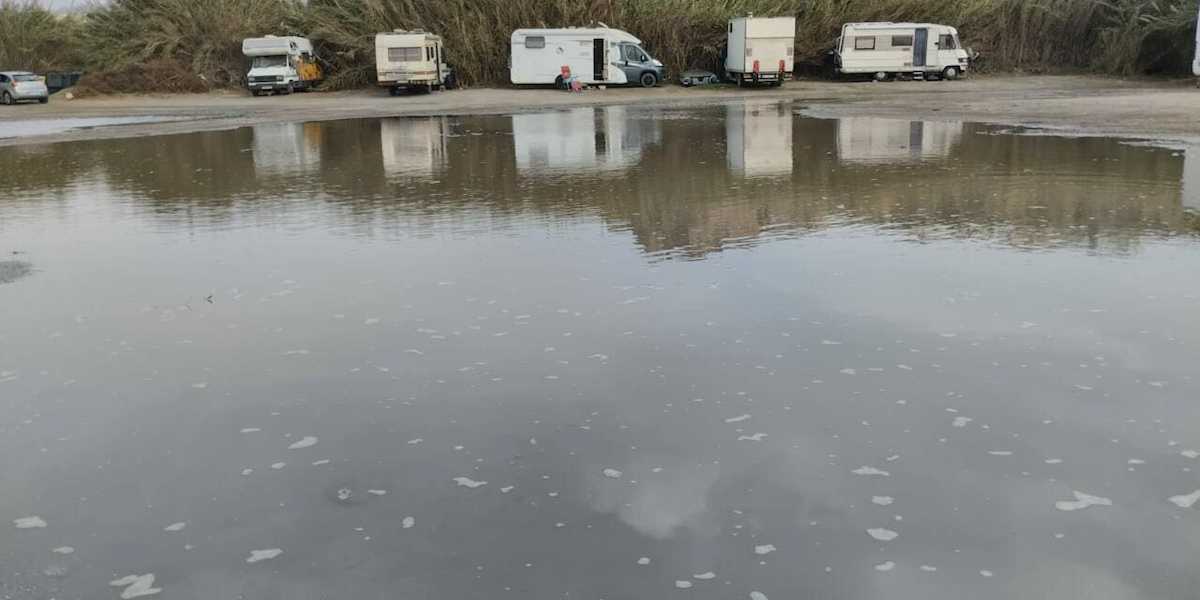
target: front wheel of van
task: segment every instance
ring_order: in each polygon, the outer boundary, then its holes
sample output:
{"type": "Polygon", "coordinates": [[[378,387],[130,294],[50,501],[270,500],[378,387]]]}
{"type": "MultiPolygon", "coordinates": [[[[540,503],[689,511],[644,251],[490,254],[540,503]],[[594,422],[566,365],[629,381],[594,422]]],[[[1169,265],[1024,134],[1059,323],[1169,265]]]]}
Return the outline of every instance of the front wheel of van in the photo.
{"type": "Polygon", "coordinates": [[[944,80],[955,80],[959,78],[960,74],[958,67],[950,66],[943,70],[942,76],[944,80]]]}
{"type": "Polygon", "coordinates": [[[888,73],[882,71],[874,73],[874,80],[882,82],[888,80],[888,73]]]}
{"type": "Polygon", "coordinates": [[[656,86],[658,82],[657,76],[653,73],[649,72],[646,72],[641,75],[639,80],[642,87],[647,88],[651,88],[656,86]]]}
{"type": "Polygon", "coordinates": [[[557,89],[565,89],[564,79],[561,75],[556,77],[554,84],[557,89]]]}
{"type": "Polygon", "coordinates": [[[14,104],[13,98],[8,92],[4,92],[2,96],[0,96],[0,104],[6,105],[10,105],[14,104]]]}

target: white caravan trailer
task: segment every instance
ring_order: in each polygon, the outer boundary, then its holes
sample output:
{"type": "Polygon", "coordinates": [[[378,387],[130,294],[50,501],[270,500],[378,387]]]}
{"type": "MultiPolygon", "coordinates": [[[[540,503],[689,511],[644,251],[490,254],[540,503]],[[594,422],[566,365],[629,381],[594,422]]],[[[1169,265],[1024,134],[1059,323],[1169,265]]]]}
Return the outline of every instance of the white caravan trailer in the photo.
{"type": "Polygon", "coordinates": [[[648,55],[641,47],[641,40],[626,32],[601,25],[597,27],[584,28],[534,29],[519,29],[513,32],[511,39],[510,79],[513,84],[548,84],[563,85],[565,70],[582,82],[588,85],[637,83],[645,87],[653,87],[665,79],[664,64],[648,55]]]}
{"type": "Polygon", "coordinates": [[[778,86],[791,75],[794,65],[795,17],[777,17],[769,18],[748,16],[730,19],[727,28],[728,37],[724,67],[728,79],[735,81],[738,85],[763,83],[778,86]]]}
{"type": "Polygon", "coordinates": [[[306,38],[291,36],[279,37],[270,35],[260,38],[248,38],[243,41],[243,55],[251,59],[251,67],[247,75],[248,87],[253,95],[258,95],[273,91],[279,93],[288,93],[310,89],[319,83],[322,78],[322,71],[317,63],[312,43],[306,38]]]}
{"type": "Polygon", "coordinates": [[[378,33],[375,39],[376,67],[378,85],[388,88],[393,96],[403,89],[423,89],[428,91],[453,87],[454,77],[445,60],[442,37],[420,30],[407,31],[396,30],[389,33],[378,33]]]}
{"type": "Polygon", "coordinates": [[[848,23],[844,25],[835,50],[836,69],[839,74],[870,74],[880,81],[901,73],[923,78],[930,75],[946,79],[956,79],[968,69],[969,54],[962,48],[956,28],[938,24],[877,22],[873,23],[848,23]]]}

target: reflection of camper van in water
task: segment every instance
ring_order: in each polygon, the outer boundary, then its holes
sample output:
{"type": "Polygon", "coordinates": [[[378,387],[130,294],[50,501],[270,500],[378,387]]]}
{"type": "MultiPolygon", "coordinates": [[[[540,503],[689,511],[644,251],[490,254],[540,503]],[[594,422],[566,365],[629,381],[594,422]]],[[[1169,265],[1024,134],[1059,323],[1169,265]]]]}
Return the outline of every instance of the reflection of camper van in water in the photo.
{"type": "Polygon", "coordinates": [[[319,123],[272,123],[253,126],[253,158],[256,171],[261,175],[278,175],[293,174],[319,168],[321,160],[320,144],[322,128],[319,123]]]}
{"type": "Polygon", "coordinates": [[[385,118],[380,121],[380,130],[383,167],[387,176],[430,177],[441,171],[447,160],[446,143],[448,128],[447,117],[437,117],[385,118]]]}
{"type": "Polygon", "coordinates": [[[517,167],[521,172],[531,173],[561,171],[596,172],[621,170],[637,164],[646,145],[661,143],[663,122],[650,113],[643,113],[620,106],[579,108],[545,114],[516,114],[511,117],[517,167]]]}
{"type": "Polygon", "coordinates": [[[735,104],[726,106],[726,151],[729,170],[748,176],[769,176],[790,175],[793,168],[793,117],[791,109],[782,104],[735,104]]]}
{"type": "Polygon", "coordinates": [[[837,132],[837,155],[839,160],[849,162],[878,163],[910,162],[949,156],[962,139],[963,126],[961,122],[924,121],[863,117],[838,119],[837,132]]]}
{"type": "Polygon", "coordinates": [[[1182,193],[1182,204],[1185,210],[1200,213],[1200,147],[1188,147],[1183,156],[1182,193]]]}

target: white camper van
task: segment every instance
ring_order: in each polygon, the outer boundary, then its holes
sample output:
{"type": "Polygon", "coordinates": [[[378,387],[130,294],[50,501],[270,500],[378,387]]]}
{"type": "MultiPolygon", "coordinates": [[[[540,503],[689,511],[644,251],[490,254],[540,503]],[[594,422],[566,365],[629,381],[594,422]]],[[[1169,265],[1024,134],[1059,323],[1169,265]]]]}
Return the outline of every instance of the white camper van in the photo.
{"type": "Polygon", "coordinates": [[[510,79],[513,84],[554,84],[562,87],[565,74],[589,85],[637,83],[645,87],[653,87],[666,78],[663,63],[654,59],[641,48],[641,41],[629,33],[601,25],[589,28],[519,29],[513,32],[511,39],[510,79]]]}
{"type": "Polygon", "coordinates": [[[396,30],[389,33],[378,33],[375,40],[376,66],[378,85],[388,88],[393,96],[405,89],[423,89],[428,91],[453,87],[454,75],[446,64],[441,36],[419,30],[408,31],[396,30]]]}
{"type": "Polygon", "coordinates": [[[957,79],[968,69],[969,55],[962,46],[955,28],[939,24],[877,22],[873,23],[848,23],[844,25],[835,50],[835,67],[838,74],[869,74],[881,81],[900,74],[907,74],[921,78],[932,76],[948,80],[957,79]]]}
{"type": "Polygon", "coordinates": [[[311,41],[305,38],[290,36],[267,36],[262,38],[248,38],[243,41],[243,54],[251,60],[251,67],[247,75],[248,86],[253,96],[273,91],[279,93],[288,93],[310,89],[320,82],[322,75],[311,41]]]}
{"type": "Polygon", "coordinates": [[[747,84],[766,84],[778,86],[792,74],[794,63],[795,17],[777,17],[769,18],[748,16],[729,19],[727,30],[728,36],[724,66],[727,78],[736,82],[739,86],[747,84]]]}

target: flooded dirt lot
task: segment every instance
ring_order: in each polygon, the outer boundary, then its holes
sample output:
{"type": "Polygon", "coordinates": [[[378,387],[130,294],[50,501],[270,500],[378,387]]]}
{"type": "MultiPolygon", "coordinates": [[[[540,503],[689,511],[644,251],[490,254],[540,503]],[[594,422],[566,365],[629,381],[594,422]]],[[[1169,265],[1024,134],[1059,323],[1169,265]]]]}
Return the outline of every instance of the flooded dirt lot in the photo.
{"type": "Polygon", "coordinates": [[[446,116],[265,124],[228,131],[13,147],[0,154],[0,260],[23,265],[0,289],[0,597],[42,599],[553,598],[1168,599],[1194,594],[1200,537],[1200,382],[1196,381],[1200,319],[1200,151],[1099,138],[1018,135],[999,127],[949,120],[805,117],[799,105],[733,102],[699,108],[601,106],[496,116],[446,116]]]}

